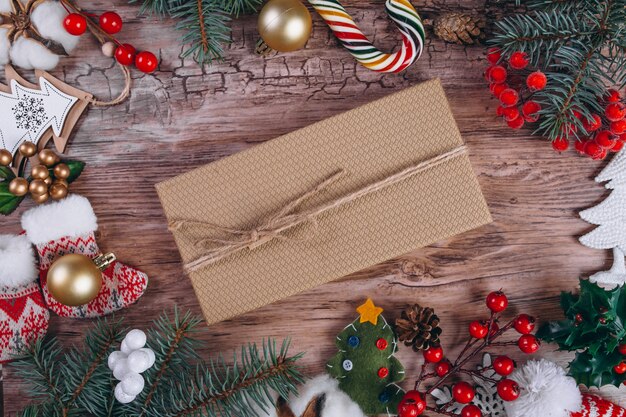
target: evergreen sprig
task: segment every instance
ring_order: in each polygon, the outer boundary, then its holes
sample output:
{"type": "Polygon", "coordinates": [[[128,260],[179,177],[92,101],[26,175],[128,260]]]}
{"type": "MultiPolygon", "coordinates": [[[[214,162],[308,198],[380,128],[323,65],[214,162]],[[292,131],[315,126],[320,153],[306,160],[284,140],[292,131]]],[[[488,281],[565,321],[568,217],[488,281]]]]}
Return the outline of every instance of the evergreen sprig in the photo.
{"type": "Polygon", "coordinates": [[[202,320],[189,313],[182,314],[176,309],[172,316],[163,313],[148,332],[148,345],[155,353],[155,365],[142,374],[146,380],[144,390],[130,404],[121,404],[114,399],[114,388],[117,383],[107,365],[108,356],[114,350],[118,349],[126,330],[118,319],[101,319],[87,335],[83,347],[70,349],[65,353],[56,339],[38,342],[26,353],[26,357],[14,363],[19,374],[30,388],[29,393],[35,402],[18,414],[22,417],[44,416],[49,417],[92,416],[124,417],[243,416],[256,417],[259,411],[272,407],[272,391],[286,397],[295,391],[296,387],[303,379],[296,364],[301,355],[288,356],[289,341],[284,341],[278,349],[275,341],[267,339],[259,349],[254,343],[242,347],[241,354],[228,363],[221,356],[205,364],[196,352],[204,344],[196,339],[202,320]]]}

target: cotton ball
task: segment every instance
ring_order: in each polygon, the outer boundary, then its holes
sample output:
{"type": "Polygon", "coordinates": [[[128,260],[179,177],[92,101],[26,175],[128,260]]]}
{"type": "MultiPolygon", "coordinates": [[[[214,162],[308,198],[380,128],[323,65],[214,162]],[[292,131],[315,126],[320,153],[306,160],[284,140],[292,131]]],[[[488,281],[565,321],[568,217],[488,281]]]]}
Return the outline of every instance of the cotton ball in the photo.
{"type": "Polygon", "coordinates": [[[122,390],[125,394],[135,396],[139,394],[143,390],[144,386],[144,378],[137,373],[132,372],[125,375],[120,384],[122,390]]]}
{"type": "Polygon", "coordinates": [[[63,22],[68,13],[59,2],[53,1],[47,1],[35,7],[31,15],[31,21],[43,37],[57,42],[63,45],[64,49],[69,53],[76,47],[81,37],[69,34],[63,26],[63,22]]]}
{"type": "Polygon", "coordinates": [[[114,351],[109,355],[108,360],[108,366],[110,370],[114,369],[117,362],[121,359],[126,359],[127,357],[123,352],[119,351],[114,351]]]}
{"type": "Polygon", "coordinates": [[[59,63],[59,57],[51,52],[39,42],[21,36],[15,40],[10,50],[10,58],[12,63],[17,66],[26,69],[32,69],[51,70],[59,63]]]}
{"type": "Polygon", "coordinates": [[[150,366],[151,357],[145,350],[142,349],[133,351],[128,357],[129,368],[132,372],[141,373],[148,369],[151,365],[150,366]]]}
{"type": "Polygon", "coordinates": [[[115,397],[117,401],[123,404],[126,404],[131,402],[135,399],[135,395],[129,395],[123,391],[121,384],[120,382],[115,388],[114,393],[115,397]]]}
{"type": "Polygon", "coordinates": [[[0,28],[0,65],[6,65],[9,61],[9,53],[11,46],[7,36],[9,30],[5,28],[0,28]]]}
{"type": "Polygon", "coordinates": [[[122,380],[126,374],[130,372],[128,360],[127,358],[122,358],[124,359],[119,359],[115,365],[113,371],[113,376],[118,380],[122,380]]]}
{"type": "Polygon", "coordinates": [[[124,338],[123,342],[125,342],[128,348],[132,350],[136,350],[144,347],[146,343],[146,334],[141,330],[137,329],[133,329],[124,338]]]}
{"type": "Polygon", "coordinates": [[[579,412],[582,406],[582,396],[574,379],[568,376],[562,368],[553,362],[544,359],[537,361],[529,361],[522,367],[508,377],[518,383],[521,389],[521,393],[518,399],[512,402],[504,402],[505,409],[508,417],[569,417],[571,412],[579,412]]]}

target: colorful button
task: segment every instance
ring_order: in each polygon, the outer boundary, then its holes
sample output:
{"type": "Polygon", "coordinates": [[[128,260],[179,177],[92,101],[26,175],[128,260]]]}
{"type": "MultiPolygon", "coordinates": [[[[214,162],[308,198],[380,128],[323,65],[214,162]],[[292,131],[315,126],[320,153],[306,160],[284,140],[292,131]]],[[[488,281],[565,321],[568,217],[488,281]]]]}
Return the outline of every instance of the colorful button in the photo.
{"type": "Polygon", "coordinates": [[[347,371],[351,371],[353,369],[353,365],[352,361],[348,360],[344,360],[342,364],[343,369],[347,371]]]}
{"type": "Polygon", "coordinates": [[[360,339],[356,336],[353,335],[348,338],[348,345],[354,348],[358,347],[360,343],[360,339]]]}
{"type": "Polygon", "coordinates": [[[388,368],[384,367],[381,367],[378,371],[378,375],[381,379],[385,378],[389,375],[389,371],[388,368]]]}
{"type": "Polygon", "coordinates": [[[388,343],[385,339],[381,338],[380,338],[376,341],[376,345],[379,350],[384,350],[388,347],[388,343]]]}
{"type": "Polygon", "coordinates": [[[379,396],[379,401],[384,404],[388,403],[390,401],[391,397],[390,393],[386,391],[383,391],[379,396]]]}

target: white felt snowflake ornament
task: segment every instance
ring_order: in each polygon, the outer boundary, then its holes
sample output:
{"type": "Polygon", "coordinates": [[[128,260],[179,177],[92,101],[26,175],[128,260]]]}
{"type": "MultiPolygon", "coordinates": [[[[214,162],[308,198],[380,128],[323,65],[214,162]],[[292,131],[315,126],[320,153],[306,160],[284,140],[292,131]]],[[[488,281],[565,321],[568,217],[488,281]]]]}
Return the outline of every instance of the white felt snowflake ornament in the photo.
{"type": "Polygon", "coordinates": [[[11,63],[16,66],[26,69],[35,69],[48,70],[52,69],[58,64],[60,56],[68,55],[77,45],[79,38],[68,33],[63,26],[63,21],[68,13],[58,1],[24,0],[0,0],[0,65],[11,63]]]}
{"type": "Polygon", "coordinates": [[[154,365],[155,359],[155,354],[151,349],[145,347],[146,341],[146,336],[144,332],[138,329],[133,329],[126,335],[121,344],[121,350],[112,352],[108,358],[108,368],[113,371],[114,378],[120,381],[115,388],[114,394],[117,401],[124,404],[132,402],[138,394],[142,393],[145,383],[144,378],[140,374],[144,372],[154,365]]]}

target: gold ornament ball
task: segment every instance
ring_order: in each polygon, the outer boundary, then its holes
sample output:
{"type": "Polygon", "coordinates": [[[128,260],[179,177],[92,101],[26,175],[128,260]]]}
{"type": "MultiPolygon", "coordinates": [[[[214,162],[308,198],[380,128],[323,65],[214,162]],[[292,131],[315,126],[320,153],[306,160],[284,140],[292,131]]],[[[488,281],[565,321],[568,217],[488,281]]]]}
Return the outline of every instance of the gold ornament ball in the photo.
{"type": "Polygon", "coordinates": [[[310,36],[312,28],[312,18],[307,8],[298,0],[271,0],[261,9],[258,19],[258,27],[259,33],[264,42],[272,49],[282,52],[289,52],[302,48],[306,43],[310,36]]]}
{"type": "Polygon", "coordinates": [[[40,196],[44,194],[47,194],[48,190],[48,186],[47,185],[43,179],[36,179],[32,180],[28,188],[33,198],[36,196],[40,196]]]}
{"type": "Polygon", "coordinates": [[[25,142],[20,145],[19,149],[19,153],[25,157],[29,158],[35,155],[37,151],[37,148],[35,144],[31,142],[25,142]]]}
{"type": "Polygon", "coordinates": [[[64,186],[65,188],[69,188],[69,184],[66,180],[62,179],[55,179],[53,183],[53,185],[55,184],[59,184],[64,186]]]}
{"type": "Polygon", "coordinates": [[[38,156],[40,163],[48,167],[50,167],[59,162],[60,160],[59,156],[53,151],[49,149],[43,149],[43,150],[39,152],[38,156]]]}
{"type": "Polygon", "coordinates": [[[49,200],[49,195],[46,191],[46,193],[39,195],[35,195],[31,194],[31,197],[36,204],[42,204],[49,200]]]}
{"type": "Polygon", "coordinates": [[[49,187],[53,183],[53,179],[50,177],[48,177],[43,180],[45,184],[49,187]]]}
{"type": "Polygon", "coordinates": [[[53,173],[54,171],[54,176],[59,179],[67,179],[70,175],[70,170],[69,166],[64,163],[58,163],[54,168],[53,173]]]}
{"type": "Polygon", "coordinates": [[[0,166],[8,166],[12,163],[13,159],[12,153],[5,149],[0,149],[0,166]]]}
{"type": "Polygon", "coordinates": [[[49,172],[48,168],[44,165],[37,165],[32,168],[31,173],[32,177],[36,179],[41,179],[43,180],[49,177],[49,172]]]}
{"type": "Polygon", "coordinates": [[[60,200],[64,198],[68,195],[68,188],[63,184],[55,182],[55,183],[50,186],[49,193],[50,197],[54,200],[60,200]]]}
{"type": "Polygon", "coordinates": [[[86,304],[93,300],[98,294],[102,285],[102,275],[101,271],[91,259],[86,256],[78,254],[68,254],[55,261],[50,268],[47,275],[47,285],[51,295],[59,302],[68,306],[78,306],[86,304]]]}
{"type": "Polygon", "coordinates": [[[9,192],[14,195],[19,197],[23,196],[27,194],[29,190],[29,183],[25,178],[17,177],[12,180],[9,184],[9,192]]]}

